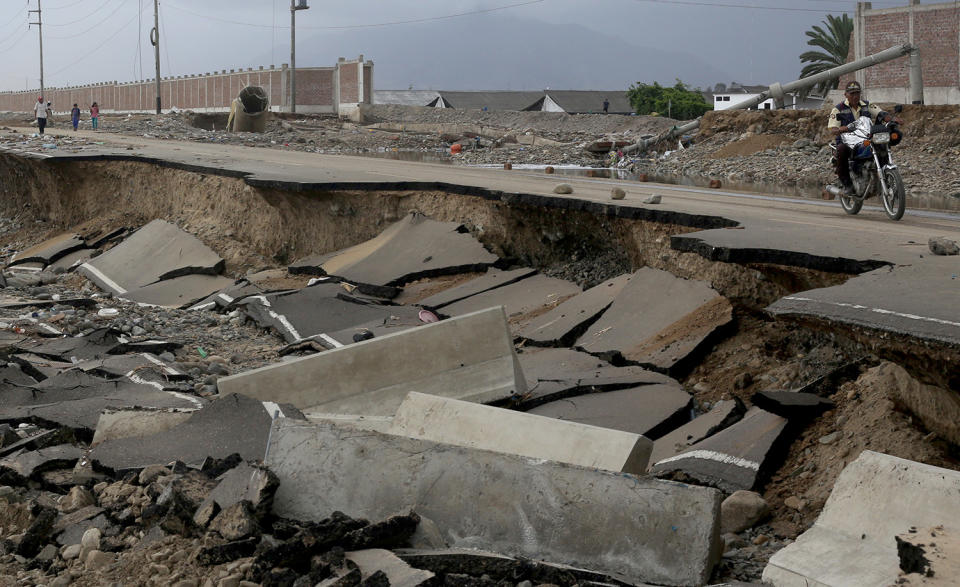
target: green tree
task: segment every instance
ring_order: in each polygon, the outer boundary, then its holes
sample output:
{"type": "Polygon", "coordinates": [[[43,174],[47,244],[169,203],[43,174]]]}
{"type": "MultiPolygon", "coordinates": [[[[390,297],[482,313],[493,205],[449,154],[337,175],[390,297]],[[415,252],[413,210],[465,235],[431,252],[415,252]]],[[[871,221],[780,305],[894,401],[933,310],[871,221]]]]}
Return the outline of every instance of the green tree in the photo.
{"type": "MultiPolygon", "coordinates": [[[[804,33],[811,38],[807,41],[808,45],[821,48],[823,51],[806,51],[800,55],[801,62],[807,64],[801,69],[800,77],[805,78],[844,64],[848,56],[850,37],[855,23],[846,14],[838,18],[828,14],[824,23],[826,30],[818,26],[813,26],[811,30],[804,33]]],[[[827,91],[838,87],[839,78],[830,78],[817,84],[813,89],[822,95],[827,91]]]]}
{"type": "Polygon", "coordinates": [[[657,113],[665,116],[669,113],[674,119],[685,120],[692,119],[701,116],[707,111],[712,109],[712,105],[706,103],[699,89],[689,89],[679,78],[673,87],[664,87],[655,82],[651,85],[640,83],[632,84],[626,95],[637,114],[648,114],[657,113]]]}

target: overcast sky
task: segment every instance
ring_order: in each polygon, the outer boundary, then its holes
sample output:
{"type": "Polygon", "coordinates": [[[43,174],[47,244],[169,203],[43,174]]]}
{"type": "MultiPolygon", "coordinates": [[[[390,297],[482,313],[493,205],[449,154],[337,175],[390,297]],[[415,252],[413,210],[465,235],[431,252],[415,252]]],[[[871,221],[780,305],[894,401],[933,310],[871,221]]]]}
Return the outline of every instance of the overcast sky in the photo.
{"type": "MultiPolygon", "coordinates": [[[[830,14],[855,13],[854,1],[802,0],[309,0],[310,9],[297,12],[297,61],[299,66],[329,66],[341,55],[352,59],[358,53],[375,62],[375,89],[397,89],[395,79],[418,88],[466,89],[461,77],[453,74],[451,53],[481,58],[489,48],[503,44],[527,52],[522,68],[536,68],[536,61],[551,62],[551,53],[578,37],[593,62],[622,71],[601,90],[620,86],[624,80],[672,82],[672,79],[644,79],[645,48],[687,54],[709,67],[695,68],[680,58],[669,72],[689,83],[704,86],[718,82],[758,84],[796,80],[801,66],[797,55],[808,49],[804,33],[830,14]],[[524,25],[539,31],[557,30],[557,35],[526,44],[521,37],[524,25]],[[382,41],[389,39],[388,47],[403,47],[405,55],[419,55],[417,66],[393,59],[382,41]],[[442,34],[450,30],[467,31],[459,43],[442,34]],[[498,27],[507,18],[511,27],[498,27]]],[[[290,0],[161,0],[161,74],[165,77],[218,70],[289,62],[290,0]]],[[[154,60],[148,34],[153,24],[153,0],[42,0],[46,87],[113,80],[126,81],[153,77],[154,60]]],[[[36,9],[38,0],[0,0],[0,89],[17,90],[39,88],[39,56],[37,27],[28,27],[28,9],[36,9]]],[[[554,88],[586,89],[584,85],[605,85],[579,67],[563,68],[554,63],[546,82],[531,69],[531,87],[518,88],[516,79],[528,72],[511,70],[510,56],[491,52],[499,62],[489,72],[510,71],[512,76],[484,72],[483,79],[473,79],[469,89],[532,89],[542,85],[554,88]]],[[[874,8],[905,5],[908,1],[873,1],[874,8]]]]}

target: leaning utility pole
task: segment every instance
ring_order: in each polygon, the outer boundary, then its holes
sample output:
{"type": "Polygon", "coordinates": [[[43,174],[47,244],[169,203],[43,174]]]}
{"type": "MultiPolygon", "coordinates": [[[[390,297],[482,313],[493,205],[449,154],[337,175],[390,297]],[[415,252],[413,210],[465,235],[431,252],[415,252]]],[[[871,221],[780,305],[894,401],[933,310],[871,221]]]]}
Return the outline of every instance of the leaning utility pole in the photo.
{"type": "MultiPolygon", "coordinates": [[[[777,109],[783,107],[786,93],[810,88],[822,81],[834,78],[878,64],[905,56],[910,55],[910,98],[912,103],[921,105],[923,98],[923,88],[920,57],[918,47],[908,44],[902,44],[808,77],[784,84],[774,83],[766,90],[755,97],[736,103],[728,109],[748,109],[771,98],[775,101],[777,109]]],[[[644,150],[650,145],[663,140],[671,139],[698,128],[700,124],[700,118],[686,124],[674,127],[666,133],[656,137],[642,140],[635,144],[621,149],[625,154],[644,150]]]]}
{"type": "Polygon", "coordinates": [[[290,74],[291,78],[290,91],[291,96],[290,101],[291,105],[290,112],[296,113],[296,75],[295,52],[295,15],[297,10],[302,10],[310,8],[306,5],[306,0],[291,0],[291,55],[290,74]]]}
{"type": "Polygon", "coordinates": [[[161,89],[160,66],[160,45],[158,0],[154,0],[154,7],[155,25],[150,34],[150,39],[155,49],[156,81],[156,114],[161,114],[161,89]]]}
{"type": "Polygon", "coordinates": [[[41,0],[37,0],[38,4],[38,8],[35,10],[28,10],[28,13],[37,13],[37,22],[31,22],[30,25],[38,25],[39,41],[40,71],[40,95],[43,96],[45,87],[44,84],[43,55],[42,30],[41,0]]]}

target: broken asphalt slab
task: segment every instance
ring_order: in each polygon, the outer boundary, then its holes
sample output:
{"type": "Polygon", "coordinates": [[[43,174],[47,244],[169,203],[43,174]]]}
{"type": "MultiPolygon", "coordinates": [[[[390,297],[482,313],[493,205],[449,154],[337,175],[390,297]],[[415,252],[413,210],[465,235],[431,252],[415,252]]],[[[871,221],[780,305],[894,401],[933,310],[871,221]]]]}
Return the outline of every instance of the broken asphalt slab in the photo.
{"type": "Polygon", "coordinates": [[[152,464],[164,465],[178,460],[192,466],[200,466],[207,457],[223,458],[237,452],[245,460],[262,459],[266,453],[267,443],[274,414],[279,411],[281,417],[303,419],[303,414],[291,406],[262,402],[239,395],[225,395],[193,413],[182,423],[166,430],[152,434],[105,441],[93,449],[89,457],[103,466],[113,470],[140,469],[152,464]]]}
{"type": "Polygon", "coordinates": [[[157,219],[140,228],[121,243],[97,257],[81,265],[79,271],[102,288],[118,296],[163,280],[190,274],[201,274],[216,275],[222,272],[225,262],[198,239],[170,223],[157,219]]]}
{"type": "Polygon", "coordinates": [[[0,422],[16,422],[34,420],[52,423],[92,435],[102,411],[109,408],[142,406],[140,407],[194,409],[205,405],[205,400],[184,394],[163,391],[161,385],[142,382],[136,382],[126,378],[107,380],[77,371],[69,371],[27,387],[8,387],[0,397],[0,422]]]}
{"type": "Polygon", "coordinates": [[[613,473],[371,432],[359,434],[352,428],[278,420],[274,425],[267,465],[281,479],[274,503],[275,515],[319,522],[337,511],[378,520],[415,507],[418,514],[432,521],[450,546],[483,549],[511,555],[558,561],[622,577],[630,581],[674,585],[705,584],[718,554],[720,492],[711,489],[613,473]]]}
{"type": "Polygon", "coordinates": [[[545,314],[536,318],[518,333],[520,337],[536,345],[552,346],[569,346],[582,334],[584,329],[609,307],[633,276],[627,274],[610,279],[567,300],[545,314]]]}
{"type": "MultiPolygon", "coordinates": [[[[955,257],[934,257],[915,264],[882,268],[853,278],[840,285],[801,292],[784,297],[767,307],[767,311],[779,318],[786,318],[829,325],[833,330],[845,326],[849,329],[865,329],[883,338],[917,339],[918,345],[943,349],[942,356],[953,364],[955,372],[960,362],[957,351],[960,347],[960,324],[955,303],[960,285],[957,277],[960,267],[955,257]]],[[[926,373],[927,378],[939,385],[953,387],[958,384],[947,374],[926,373]]]]}
{"type": "Polygon", "coordinates": [[[263,327],[273,328],[290,344],[312,337],[325,335],[373,323],[405,325],[409,326],[422,324],[418,318],[419,309],[411,306],[393,306],[374,303],[350,295],[337,283],[319,283],[300,290],[271,294],[249,296],[238,302],[239,307],[252,319],[263,327]]]}
{"type": "Polygon", "coordinates": [[[124,299],[147,305],[174,308],[181,308],[189,306],[234,283],[234,280],[217,275],[193,274],[167,279],[128,291],[120,296],[124,299]]]}
{"type": "MultiPolygon", "coordinates": [[[[823,510],[812,527],[798,537],[796,541],[774,554],[763,572],[763,580],[776,586],[799,585],[897,585],[900,572],[896,536],[923,528],[943,526],[947,533],[960,531],[957,521],[957,496],[960,492],[960,473],[871,451],[863,451],[856,460],[846,466],[837,479],[823,510]]],[[[927,535],[927,542],[940,542],[936,537],[927,535]]]]}
{"type": "MultiPolygon", "coordinates": [[[[567,299],[580,293],[581,289],[574,283],[540,274],[537,274],[512,283],[471,296],[444,306],[440,313],[447,316],[459,316],[493,306],[504,306],[510,323],[522,326],[536,315],[553,308],[567,299]]],[[[426,305],[425,301],[420,303],[426,305]]]]}
{"type": "Polygon", "coordinates": [[[570,464],[590,468],[639,474],[645,472],[653,443],[641,435],[629,433],[463,401],[411,392],[398,409],[387,433],[436,442],[570,464]]]}
{"type": "Polygon", "coordinates": [[[586,330],[576,343],[579,348],[596,355],[618,355],[629,361],[670,373],[689,364],[696,354],[713,336],[732,321],[732,305],[705,282],[680,278],[667,272],[651,268],[643,268],[636,272],[601,317],[586,330]]]}
{"type": "Polygon", "coordinates": [[[260,400],[289,403],[305,411],[370,415],[392,415],[410,390],[483,403],[500,401],[525,391],[526,387],[502,308],[491,308],[479,312],[315,354],[221,378],[216,382],[221,394],[240,393],[260,400]]]}
{"type": "Polygon", "coordinates": [[[679,385],[675,380],[663,374],[633,365],[618,367],[592,355],[571,349],[537,348],[526,347],[518,356],[527,384],[527,392],[521,397],[511,399],[522,409],[529,409],[551,401],[598,391],[610,391],[654,384],[679,385]]]}
{"type": "Polygon", "coordinates": [[[604,428],[639,434],[651,439],[656,439],[687,421],[692,397],[678,385],[654,384],[633,388],[586,394],[554,401],[531,409],[528,413],[604,428]]]}
{"type": "Polygon", "coordinates": [[[655,441],[650,458],[651,465],[680,453],[704,439],[726,428],[740,420],[744,416],[745,408],[739,399],[718,401],[710,411],[697,417],[691,421],[662,436],[655,441]]]}
{"type": "Polygon", "coordinates": [[[12,455],[0,460],[0,479],[6,484],[14,483],[18,484],[30,479],[35,479],[41,472],[57,469],[72,468],[83,455],[83,449],[68,443],[12,455]]]}
{"type": "Polygon", "coordinates": [[[415,211],[389,227],[373,239],[338,252],[300,261],[290,266],[290,272],[335,276],[352,283],[376,286],[400,286],[407,282],[426,277],[481,271],[499,260],[458,223],[435,221],[415,211]]]}
{"type": "Polygon", "coordinates": [[[755,394],[751,397],[751,403],[757,407],[788,419],[799,420],[810,420],[835,407],[834,401],[808,393],[785,391],[763,391],[755,394]]]}
{"type": "Polygon", "coordinates": [[[40,263],[45,266],[76,250],[86,246],[85,240],[80,235],[73,233],[64,233],[13,255],[8,267],[27,263],[40,263]]]}
{"type": "Polygon", "coordinates": [[[538,273],[535,269],[525,267],[516,269],[504,270],[489,268],[486,273],[456,286],[444,290],[419,301],[417,305],[434,309],[441,309],[448,305],[485,292],[514,283],[530,277],[538,273]]]}
{"type": "Polygon", "coordinates": [[[659,476],[679,476],[694,479],[703,484],[717,487],[729,493],[739,490],[755,490],[776,464],[776,458],[791,435],[788,431],[787,419],[754,407],[737,423],[693,445],[685,451],[655,463],[650,472],[659,476]]]}

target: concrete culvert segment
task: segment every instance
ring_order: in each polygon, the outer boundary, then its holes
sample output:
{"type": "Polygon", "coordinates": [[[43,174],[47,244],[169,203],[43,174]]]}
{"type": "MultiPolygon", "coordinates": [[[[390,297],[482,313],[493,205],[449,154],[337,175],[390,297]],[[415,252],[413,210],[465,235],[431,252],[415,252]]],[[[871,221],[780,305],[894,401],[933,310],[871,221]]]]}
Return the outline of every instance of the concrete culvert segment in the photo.
{"type": "MultiPolygon", "coordinates": [[[[578,581],[677,584],[758,580],[770,557],[812,525],[842,469],[866,448],[954,470],[950,445],[958,437],[945,414],[956,398],[956,338],[949,321],[949,257],[928,261],[929,237],[954,234],[948,220],[912,218],[886,231],[868,229],[873,219],[834,217],[809,203],[757,200],[718,190],[705,194],[647,182],[643,191],[667,196],[654,206],[635,199],[611,201],[607,178],[572,178],[573,195],[551,193],[559,179],[515,165],[510,172],[318,156],[296,148],[252,150],[209,141],[166,143],[141,136],[109,135],[102,145],[60,142],[55,150],[22,145],[0,155],[0,259],[6,263],[0,309],[1,397],[0,468],[1,535],[26,559],[0,557],[0,573],[37,583],[60,584],[84,570],[92,583],[146,583],[151,576],[190,581],[319,582],[318,570],[360,579],[403,569],[387,549],[414,567],[406,575],[460,585],[486,576],[511,583],[571,585],[578,581]],[[754,489],[768,514],[720,538],[719,499],[741,487],[754,489]],[[650,442],[655,473],[684,483],[637,474],[650,442]],[[393,416],[411,391],[429,395],[395,421],[393,416]],[[78,269],[75,261],[99,268],[120,290],[78,269]],[[570,442],[586,424],[597,433],[592,442],[570,442]],[[79,561],[82,535],[96,527],[82,548],[103,554],[79,561]],[[884,313],[929,326],[931,336],[884,313]],[[892,287],[903,277],[928,288],[892,287]],[[452,417],[442,396],[459,398],[452,417]],[[616,439],[617,451],[602,449],[602,438],[616,439]],[[554,444],[537,427],[561,436],[554,444]],[[884,290],[903,298],[886,304],[884,290]]],[[[283,131],[297,134],[315,121],[304,118],[283,131]]]]}

